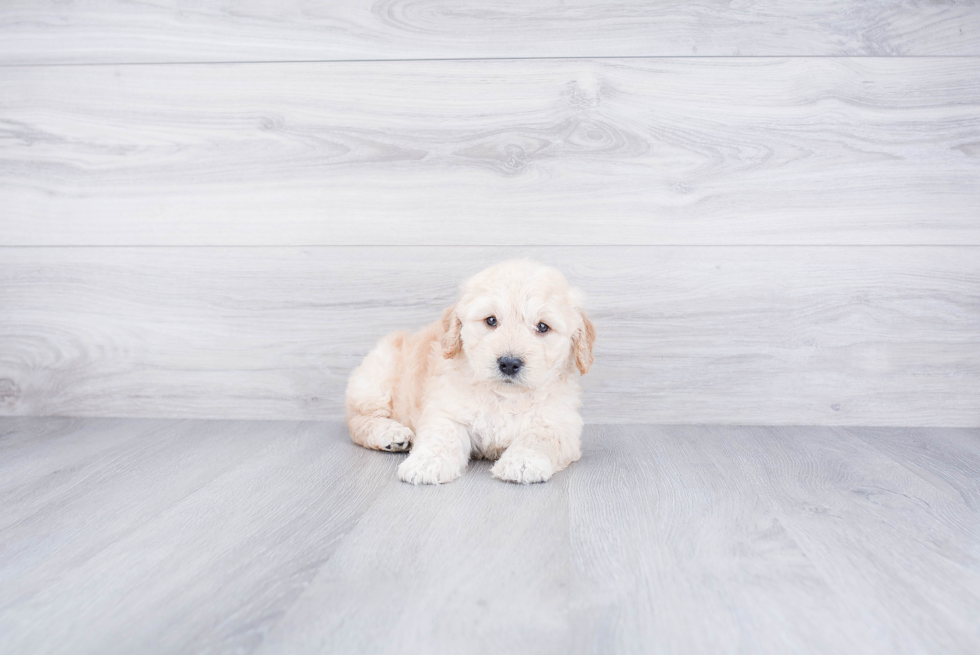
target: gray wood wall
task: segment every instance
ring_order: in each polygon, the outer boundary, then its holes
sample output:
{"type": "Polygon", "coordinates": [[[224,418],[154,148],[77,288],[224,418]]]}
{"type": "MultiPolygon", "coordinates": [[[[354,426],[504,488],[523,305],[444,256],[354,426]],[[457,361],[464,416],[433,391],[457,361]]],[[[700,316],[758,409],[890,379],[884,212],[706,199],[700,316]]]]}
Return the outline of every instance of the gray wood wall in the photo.
{"type": "Polygon", "coordinates": [[[587,292],[599,332],[596,366],[586,379],[585,417],[592,422],[932,425],[980,426],[980,2],[761,2],[443,1],[218,3],[24,2],[0,3],[0,415],[338,418],[347,373],[382,334],[425,324],[452,301],[460,279],[503,257],[531,256],[556,265],[587,292]]]}

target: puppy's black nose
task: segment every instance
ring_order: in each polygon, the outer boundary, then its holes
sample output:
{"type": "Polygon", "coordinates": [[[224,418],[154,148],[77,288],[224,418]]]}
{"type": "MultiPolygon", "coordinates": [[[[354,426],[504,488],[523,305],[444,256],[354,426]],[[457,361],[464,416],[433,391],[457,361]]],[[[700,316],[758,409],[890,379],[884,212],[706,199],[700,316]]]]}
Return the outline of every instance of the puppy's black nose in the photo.
{"type": "Polygon", "coordinates": [[[515,376],[517,374],[524,364],[524,360],[514,356],[506,355],[498,358],[498,366],[500,371],[506,376],[515,376]]]}

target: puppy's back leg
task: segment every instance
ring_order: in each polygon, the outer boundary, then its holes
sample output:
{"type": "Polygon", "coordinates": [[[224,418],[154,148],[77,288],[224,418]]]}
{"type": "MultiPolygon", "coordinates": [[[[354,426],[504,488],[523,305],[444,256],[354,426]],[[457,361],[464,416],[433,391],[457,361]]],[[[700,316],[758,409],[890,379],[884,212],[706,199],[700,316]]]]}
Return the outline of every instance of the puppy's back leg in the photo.
{"type": "Polygon", "coordinates": [[[360,366],[352,372],[346,392],[346,413],[347,423],[352,440],[357,444],[366,448],[395,452],[408,451],[414,435],[411,429],[392,418],[392,395],[394,391],[395,368],[400,348],[404,339],[405,333],[397,333],[384,338],[374,350],[370,352],[360,366]]]}

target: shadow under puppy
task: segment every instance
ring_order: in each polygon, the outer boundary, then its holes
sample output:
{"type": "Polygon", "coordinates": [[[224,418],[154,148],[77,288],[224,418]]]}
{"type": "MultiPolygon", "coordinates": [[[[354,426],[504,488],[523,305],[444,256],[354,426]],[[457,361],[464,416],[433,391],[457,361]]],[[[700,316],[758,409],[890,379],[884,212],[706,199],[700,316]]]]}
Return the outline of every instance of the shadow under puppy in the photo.
{"type": "Polygon", "coordinates": [[[576,377],[587,372],[593,361],[594,327],[582,310],[582,297],[557,270],[529,260],[503,262],[479,273],[465,283],[459,300],[444,312],[441,320],[414,334],[398,332],[385,336],[351,375],[346,392],[346,417],[352,441],[367,448],[390,451],[412,451],[397,469],[401,480],[415,484],[448,483],[461,475],[471,456],[498,460],[490,471],[498,479],[520,483],[542,482],[580,458],[580,437],[583,424],[579,412],[581,388],[576,377]]]}

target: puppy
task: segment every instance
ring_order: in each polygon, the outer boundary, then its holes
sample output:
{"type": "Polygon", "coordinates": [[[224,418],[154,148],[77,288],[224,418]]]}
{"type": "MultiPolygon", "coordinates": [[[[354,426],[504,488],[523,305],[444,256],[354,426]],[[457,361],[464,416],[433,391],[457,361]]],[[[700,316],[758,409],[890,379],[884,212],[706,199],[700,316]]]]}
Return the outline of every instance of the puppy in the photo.
{"type": "Polygon", "coordinates": [[[412,450],[398,468],[399,479],[414,484],[438,484],[453,481],[463,473],[471,456],[497,460],[491,471],[497,479],[525,484],[545,481],[580,457],[580,437],[583,424],[579,412],[581,388],[576,377],[587,372],[593,361],[594,327],[582,310],[582,297],[557,270],[528,260],[504,262],[482,271],[464,284],[459,301],[444,311],[441,320],[414,334],[398,331],[382,339],[350,377],[346,393],[346,417],[352,440],[363,447],[394,452],[412,450]]]}

